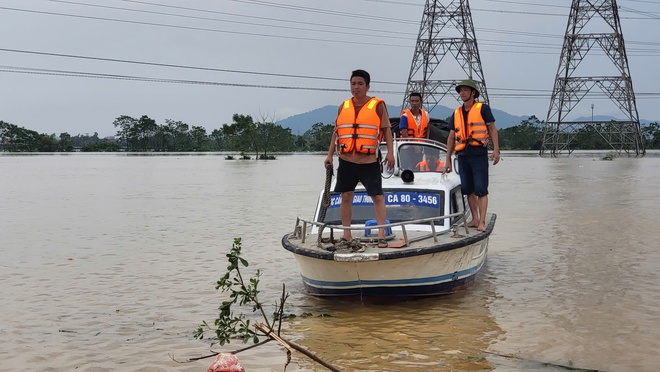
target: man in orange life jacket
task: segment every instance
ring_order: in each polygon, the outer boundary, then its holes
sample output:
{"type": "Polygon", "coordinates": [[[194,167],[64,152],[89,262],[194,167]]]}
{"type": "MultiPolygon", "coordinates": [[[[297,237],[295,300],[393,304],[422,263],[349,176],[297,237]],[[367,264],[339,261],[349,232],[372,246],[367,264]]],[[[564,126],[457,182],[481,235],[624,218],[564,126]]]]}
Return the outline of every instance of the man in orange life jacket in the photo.
{"type": "MultiPolygon", "coordinates": [[[[333,133],[325,163],[332,165],[334,152],[338,150],[339,164],[337,171],[337,180],[334,192],[341,192],[340,214],[343,226],[350,227],[352,218],[352,204],[355,188],[358,182],[362,183],[373,201],[376,220],[380,226],[386,223],[386,210],[382,186],[380,163],[377,154],[380,141],[383,136],[387,146],[387,153],[384,165],[391,171],[394,166],[393,140],[389,118],[385,102],[375,97],[366,96],[370,86],[370,75],[365,70],[354,70],[350,79],[352,98],[346,100],[339,106],[335,129],[333,133]]],[[[378,234],[378,246],[382,248],[387,247],[385,229],[380,228],[378,234]]],[[[352,241],[351,230],[344,230],[342,240],[352,241]]]]}
{"type": "Polygon", "coordinates": [[[416,164],[415,170],[423,172],[435,171],[436,172],[443,172],[444,170],[445,163],[439,159],[439,155],[438,151],[427,148],[425,151],[425,155],[424,159],[416,164]]]}
{"type": "Polygon", "coordinates": [[[420,93],[414,92],[410,94],[409,99],[410,108],[402,111],[399,123],[400,134],[402,138],[429,138],[428,115],[426,111],[421,108],[422,104],[422,97],[420,93]]]}
{"type": "MultiPolygon", "coordinates": [[[[401,138],[429,138],[428,115],[422,108],[422,97],[420,93],[414,92],[409,95],[410,109],[402,110],[399,122],[399,132],[401,138]]],[[[415,146],[405,151],[401,151],[400,156],[401,164],[408,164],[406,165],[418,164],[424,161],[423,156],[419,147],[415,146]]]]}
{"type": "Polygon", "coordinates": [[[467,195],[468,202],[472,218],[468,225],[470,227],[476,227],[478,231],[484,231],[488,204],[488,145],[490,141],[493,145],[492,159],[495,166],[500,160],[499,141],[494,117],[489,106],[475,100],[480,96],[475,82],[471,80],[464,80],[455,87],[464,105],[455,110],[450,120],[452,124],[447,143],[447,156],[445,164],[445,172],[452,172],[451,154],[456,150],[463,195],[467,195]]]}

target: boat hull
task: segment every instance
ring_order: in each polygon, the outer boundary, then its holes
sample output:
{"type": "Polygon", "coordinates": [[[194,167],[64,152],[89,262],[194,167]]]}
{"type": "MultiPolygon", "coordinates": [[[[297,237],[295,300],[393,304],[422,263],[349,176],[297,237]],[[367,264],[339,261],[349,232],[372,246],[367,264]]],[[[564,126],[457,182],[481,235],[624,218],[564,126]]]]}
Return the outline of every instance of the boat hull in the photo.
{"type": "Polygon", "coordinates": [[[293,253],[298,264],[306,292],[316,296],[402,297],[427,296],[447,294],[462,290],[474,282],[476,276],[486,261],[490,233],[494,224],[495,216],[493,215],[487,231],[474,233],[468,236],[457,239],[450,236],[445,236],[435,244],[423,246],[418,245],[400,249],[390,248],[386,249],[370,248],[363,252],[348,253],[330,252],[310,248],[292,234],[285,235],[282,240],[283,246],[293,253]]]}
{"type": "MultiPolygon", "coordinates": [[[[443,252],[427,254],[390,260],[364,261],[329,261],[300,255],[296,255],[305,289],[310,294],[320,296],[395,296],[428,296],[452,293],[465,288],[474,281],[475,277],[484,264],[486,258],[488,239],[466,247],[443,252]]],[[[345,255],[361,255],[358,253],[345,255]]]]}

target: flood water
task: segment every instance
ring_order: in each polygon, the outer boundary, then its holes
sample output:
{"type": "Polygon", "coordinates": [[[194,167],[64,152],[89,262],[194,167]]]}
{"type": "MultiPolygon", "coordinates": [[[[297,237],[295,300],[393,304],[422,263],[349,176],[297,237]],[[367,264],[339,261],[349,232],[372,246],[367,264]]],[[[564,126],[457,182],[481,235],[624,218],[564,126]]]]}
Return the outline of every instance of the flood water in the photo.
{"type": "MultiPolygon", "coordinates": [[[[213,358],[187,363],[176,362],[210,353],[210,340],[195,340],[192,333],[202,321],[212,322],[224,297],[213,288],[226,269],[225,257],[235,237],[242,237],[243,254],[252,269],[262,269],[260,296],[271,314],[285,284],[290,295],[285,312],[299,316],[284,322],[282,336],[303,346],[330,363],[346,371],[564,371],[566,367],[607,371],[656,371],[660,362],[660,156],[602,161],[596,155],[551,159],[505,152],[501,163],[491,168],[490,209],[499,216],[489,244],[488,260],[475,285],[465,292],[441,297],[394,302],[372,302],[316,298],[304,295],[294,256],[280,247],[281,236],[293,230],[296,216],[310,217],[324,181],[323,155],[284,155],[273,161],[226,160],[220,155],[131,156],[126,154],[0,155],[0,371],[205,371],[213,358]]],[[[237,354],[247,371],[283,371],[287,355],[275,342],[237,354]]],[[[326,370],[301,354],[294,353],[287,371],[326,370]]],[[[239,349],[245,345],[234,342],[215,351],[239,349]]]]}

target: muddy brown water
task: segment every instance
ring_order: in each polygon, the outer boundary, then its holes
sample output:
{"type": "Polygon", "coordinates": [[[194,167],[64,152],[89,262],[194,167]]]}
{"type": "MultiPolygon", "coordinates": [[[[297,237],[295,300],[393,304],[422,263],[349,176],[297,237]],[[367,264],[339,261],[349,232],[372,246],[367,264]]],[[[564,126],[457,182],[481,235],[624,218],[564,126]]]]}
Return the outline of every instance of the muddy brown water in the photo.
{"type": "MultiPolygon", "coordinates": [[[[280,247],[281,236],[293,229],[296,215],[310,217],[324,181],[323,155],[282,155],[274,161],[228,160],[218,155],[131,156],[124,154],[0,155],[0,371],[35,370],[68,371],[205,371],[212,359],[188,363],[174,362],[209,353],[209,340],[194,340],[193,333],[202,320],[213,321],[222,296],[214,290],[215,281],[225,272],[225,257],[235,237],[242,237],[244,258],[261,271],[262,301],[269,306],[279,298],[283,282],[290,294],[286,312],[299,315],[285,322],[283,336],[308,348],[328,362],[350,371],[529,371],[563,371],[557,365],[608,371],[655,371],[660,363],[660,222],[660,156],[602,161],[595,154],[553,159],[504,152],[502,162],[491,169],[490,210],[499,216],[489,247],[488,260],[475,285],[467,291],[442,297],[392,302],[321,299],[304,295],[294,257],[280,247]]],[[[283,371],[287,355],[274,342],[238,355],[247,371],[283,371]]],[[[298,353],[286,371],[325,370],[298,353]]],[[[233,343],[222,351],[243,347],[233,343]]]]}

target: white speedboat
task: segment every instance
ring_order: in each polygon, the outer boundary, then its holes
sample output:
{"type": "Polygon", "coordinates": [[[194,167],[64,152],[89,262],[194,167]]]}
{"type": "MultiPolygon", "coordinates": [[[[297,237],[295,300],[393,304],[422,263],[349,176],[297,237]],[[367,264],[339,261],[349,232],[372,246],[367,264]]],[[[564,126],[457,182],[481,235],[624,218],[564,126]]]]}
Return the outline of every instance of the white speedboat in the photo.
{"type": "MultiPolygon", "coordinates": [[[[465,288],[472,283],[486,260],[489,237],[497,220],[495,214],[488,213],[485,232],[467,227],[469,209],[461,192],[459,175],[455,172],[444,174],[439,164],[428,171],[420,171],[418,163],[425,159],[428,164],[437,164],[433,158],[446,159],[446,145],[432,140],[394,139],[395,165],[393,174],[383,173],[383,188],[387,213],[387,225],[376,225],[372,201],[360,183],[355,191],[351,226],[353,242],[339,241],[343,233],[340,218],[340,194],[332,192],[335,181],[329,178],[325,189],[321,192],[313,218],[298,217],[293,231],[282,238],[282,246],[293,254],[298,263],[305,289],[310,294],[320,296],[425,296],[451,293],[465,288]],[[379,226],[386,228],[388,247],[379,249],[377,235],[379,226]]],[[[386,152],[386,145],[381,143],[381,151],[386,152]]]]}

